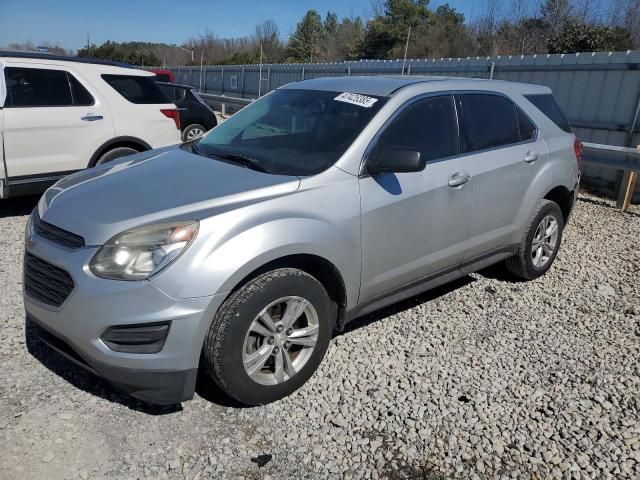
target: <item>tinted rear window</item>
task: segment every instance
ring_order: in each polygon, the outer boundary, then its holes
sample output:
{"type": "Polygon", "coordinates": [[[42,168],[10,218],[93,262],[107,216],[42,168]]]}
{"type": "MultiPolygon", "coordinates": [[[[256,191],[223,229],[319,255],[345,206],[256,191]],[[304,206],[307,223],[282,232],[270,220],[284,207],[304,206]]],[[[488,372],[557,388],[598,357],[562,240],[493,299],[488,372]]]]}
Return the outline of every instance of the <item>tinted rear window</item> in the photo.
{"type": "Polygon", "coordinates": [[[68,74],[69,83],[72,91],[74,105],[83,106],[89,106],[94,104],[94,100],[92,96],[80,82],[72,75],[68,74]]]}
{"type": "Polygon", "coordinates": [[[534,124],[530,120],[520,109],[516,107],[518,119],[520,135],[521,141],[533,140],[535,138],[536,130],[537,130],[534,124]]]}
{"type": "Polygon", "coordinates": [[[184,100],[186,92],[186,89],[172,86],[164,84],[158,84],[158,85],[165,95],[166,94],[170,101],[174,102],[184,100]]]}
{"type": "Polygon", "coordinates": [[[7,67],[5,70],[7,89],[6,107],[39,107],[72,106],[73,101],[66,71],[59,70],[7,67]]]}
{"type": "Polygon", "coordinates": [[[104,74],[102,77],[105,81],[129,102],[137,104],[162,104],[171,103],[167,97],[156,84],[152,77],[104,74]]]}
{"type": "Polygon", "coordinates": [[[568,133],[572,133],[569,123],[551,94],[540,94],[538,95],[525,95],[526,98],[559,127],[559,128],[568,133]]]}
{"type": "Polygon", "coordinates": [[[465,151],[476,151],[499,147],[520,142],[519,123],[515,106],[510,100],[501,96],[485,94],[463,94],[461,98],[464,129],[465,151]]]}
{"type": "Polygon", "coordinates": [[[94,104],[94,99],[82,84],[70,73],[62,70],[12,67],[7,67],[5,70],[7,89],[6,107],[52,107],[85,106],[94,104]]]}

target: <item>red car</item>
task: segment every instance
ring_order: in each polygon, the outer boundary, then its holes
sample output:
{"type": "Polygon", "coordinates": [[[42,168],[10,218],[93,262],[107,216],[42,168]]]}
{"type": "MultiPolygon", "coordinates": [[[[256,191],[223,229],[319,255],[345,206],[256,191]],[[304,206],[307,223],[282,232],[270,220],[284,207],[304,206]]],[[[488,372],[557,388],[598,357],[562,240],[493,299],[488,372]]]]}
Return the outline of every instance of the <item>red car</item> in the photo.
{"type": "Polygon", "coordinates": [[[175,83],[175,79],[174,75],[172,71],[167,69],[153,69],[149,70],[149,71],[156,74],[156,76],[155,80],[159,82],[175,83]]]}

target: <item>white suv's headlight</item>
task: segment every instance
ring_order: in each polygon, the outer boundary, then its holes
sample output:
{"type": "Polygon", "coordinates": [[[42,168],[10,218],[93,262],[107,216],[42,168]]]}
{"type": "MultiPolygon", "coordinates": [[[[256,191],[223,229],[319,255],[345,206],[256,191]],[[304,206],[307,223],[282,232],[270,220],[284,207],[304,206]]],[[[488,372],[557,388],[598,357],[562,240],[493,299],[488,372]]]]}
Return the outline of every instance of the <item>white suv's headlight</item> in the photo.
{"type": "Polygon", "coordinates": [[[104,278],[119,280],[140,280],[145,279],[157,273],[174,261],[195,239],[198,229],[198,221],[187,221],[150,225],[126,231],[113,237],[100,248],[90,262],[90,269],[97,276],[104,278]]]}

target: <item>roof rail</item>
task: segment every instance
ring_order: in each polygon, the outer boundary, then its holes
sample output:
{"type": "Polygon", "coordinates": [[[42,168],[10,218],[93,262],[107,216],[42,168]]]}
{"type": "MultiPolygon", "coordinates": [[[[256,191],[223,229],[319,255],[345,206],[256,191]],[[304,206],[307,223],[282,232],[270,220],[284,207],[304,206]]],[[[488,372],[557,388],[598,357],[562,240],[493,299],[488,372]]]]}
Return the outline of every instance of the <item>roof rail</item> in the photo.
{"type": "Polygon", "coordinates": [[[122,62],[111,61],[98,59],[58,55],[51,54],[43,52],[15,51],[10,51],[0,50],[0,57],[20,58],[39,59],[65,61],[69,62],[93,64],[107,65],[128,68],[136,68],[135,66],[122,62]]]}

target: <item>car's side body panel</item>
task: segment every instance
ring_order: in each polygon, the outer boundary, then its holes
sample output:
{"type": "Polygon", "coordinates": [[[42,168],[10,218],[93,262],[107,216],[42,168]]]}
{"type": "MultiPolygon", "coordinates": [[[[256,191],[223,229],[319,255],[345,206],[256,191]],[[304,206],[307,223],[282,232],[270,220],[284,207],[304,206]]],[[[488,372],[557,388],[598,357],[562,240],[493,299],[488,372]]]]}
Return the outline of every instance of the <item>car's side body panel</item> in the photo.
{"type": "Polygon", "coordinates": [[[194,245],[172,269],[152,277],[152,282],[173,297],[214,295],[231,291],[250,273],[273,260],[291,255],[305,254],[318,256],[330,262],[340,273],[346,287],[347,306],[354,306],[357,301],[360,282],[360,203],[357,178],[333,167],[320,175],[302,180],[299,188],[295,192],[272,198],[256,204],[238,208],[201,222],[199,234],[194,245]]]}

